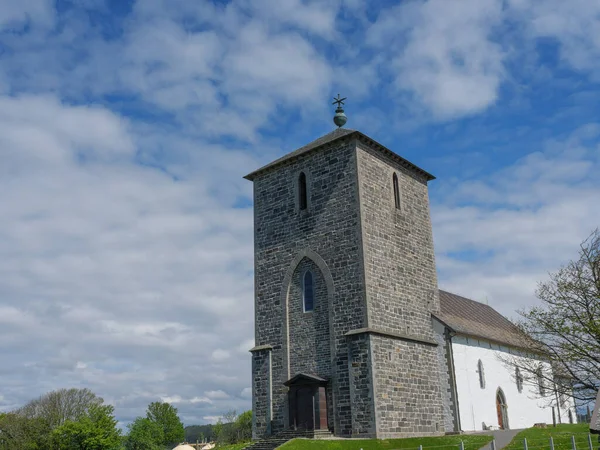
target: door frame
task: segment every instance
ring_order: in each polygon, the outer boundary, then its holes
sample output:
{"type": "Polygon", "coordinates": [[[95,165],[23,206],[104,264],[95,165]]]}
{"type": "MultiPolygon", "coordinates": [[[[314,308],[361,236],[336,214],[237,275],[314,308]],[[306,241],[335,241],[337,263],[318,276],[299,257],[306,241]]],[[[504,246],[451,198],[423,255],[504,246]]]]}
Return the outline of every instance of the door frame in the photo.
{"type": "Polygon", "coordinates": [[[506,397],[501,387],[498,387],[495,398],[496,404],[496,408],[498,419],[498,424],[501,429],[505,430],[510,429],[509,425],[508,414],[508,407],[506,397]]]}

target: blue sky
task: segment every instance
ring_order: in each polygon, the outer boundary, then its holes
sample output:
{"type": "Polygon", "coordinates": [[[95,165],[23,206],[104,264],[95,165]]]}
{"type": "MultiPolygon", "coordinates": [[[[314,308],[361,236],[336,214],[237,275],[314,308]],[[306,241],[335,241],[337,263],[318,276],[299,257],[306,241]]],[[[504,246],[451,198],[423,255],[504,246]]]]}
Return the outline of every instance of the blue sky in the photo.
{"type": "Polygon", "coordinates": [[[210,1],[206,0],[0,0],[0,192],[0,351],[2,386],[0,410],[9,410],[46,391],[61,387],[89,387],[114,405],[122,424],[143,413],[148,402],[163,399],[177,405],[186,424],[209,422],[233,407],[239,411],[250,408],[250,348],[253,343],[252,185],[241,176],[333,129],[331,97],[347,96],[348,128],[357,128],[438,177],[431,184],[430,195],[440,287],[488,303],[512,318],[516,310],[535,303],[535,284],[575,255],[579,244],[600,222],[600,145],[600,3],[589,0],[490,0],[374,2],[355,0],[210,1]]]}

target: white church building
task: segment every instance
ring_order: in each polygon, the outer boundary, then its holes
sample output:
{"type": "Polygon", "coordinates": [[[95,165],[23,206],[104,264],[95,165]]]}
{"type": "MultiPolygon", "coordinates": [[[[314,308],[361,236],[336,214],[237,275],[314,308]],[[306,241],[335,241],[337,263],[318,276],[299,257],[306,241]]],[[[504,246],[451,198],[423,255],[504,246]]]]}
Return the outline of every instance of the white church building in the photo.
{"type": "MultiPolygon", "coordinates": [[[[440,290],[440,311],[433,315],[434,329],[444,349],[449,376],[448,396],[452,411],[445,416],[452,419],[454,423],[446,423],[446,430],[465,431],[479,431],[485,429],[516,429],[530,427],[537,423],[574,423],[576,419],[574,398],[558,395],[540,379],[533,383],[526,383],[519,369],[511,368],[503,361],[514,358],[523,358],[522,354],[528,351],[523,335],[511,322],[488,305],[440,290]]],[[[545,370],[552,370],[546,365],[545,370]]]]}

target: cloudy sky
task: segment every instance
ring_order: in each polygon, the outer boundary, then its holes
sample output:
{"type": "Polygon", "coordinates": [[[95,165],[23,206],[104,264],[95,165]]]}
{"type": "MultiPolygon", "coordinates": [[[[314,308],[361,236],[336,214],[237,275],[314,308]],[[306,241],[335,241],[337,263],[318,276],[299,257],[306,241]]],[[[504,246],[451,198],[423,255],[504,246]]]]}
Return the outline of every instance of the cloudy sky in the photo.
{"type": "Polygon", "coordinates": [[[490,304],[508,316],[535,302],[535,284],[576,254],[578,245],[600,222],[600,3],[593,0],[443,0],[388,2],[345,0],[0,0],[0,379],[0,410],[10,410],[49,390],[62,387],[89,387],[114,405],[122,424],[143,413],[148,402],[162,399],[177,405],[185,424],[206,423],[230,409],[250,408],[250,353],[253,337],[252,185],[241,176],[333,129],[331,98],[339,92],[347,98],[348,127],[358,129],[437,176],[430,189],[440,287],[490,304]]]}

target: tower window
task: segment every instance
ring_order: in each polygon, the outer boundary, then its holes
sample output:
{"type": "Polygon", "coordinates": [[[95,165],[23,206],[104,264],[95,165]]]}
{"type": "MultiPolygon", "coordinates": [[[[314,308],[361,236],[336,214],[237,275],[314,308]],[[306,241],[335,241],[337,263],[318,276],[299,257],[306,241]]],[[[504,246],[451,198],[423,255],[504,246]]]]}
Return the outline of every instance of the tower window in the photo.
{"type": "Polygon", "coordinates": [[[399,186],[398,178],[396,173],[394,173],[393,176],[393,186],[394,196],[395,208],[399,210],[401,209],[401,204],[399,186]]]}
{"type": "Polygon", "coordinates": [[[485,389],[485,379],[484,368],[483,364],[481,360],[479,360],[478,363],[478,367],[479,377],[480,387],[483,389],[485,389]]]}
{"type": "Polygon", "coordinates": [[[308,271],[304,273],[303,282],[303,302],[304,312],[308,312],[313,311],[314,307],[314,281],[312,272],[308,271]]]}
{"type": "Polygon", "coordinates": [[[306,176],[304,172],[301,172],[298,179],[298,188],[299,210],[306,210],[308,201],[306,176]]]}
{"type": "Polygon", "coordinates": [[[516,367],[515,372],[515,376],[517,388],[519,393],[521,393],[523,389],[523,377],[518,367],[516,367]]]}

